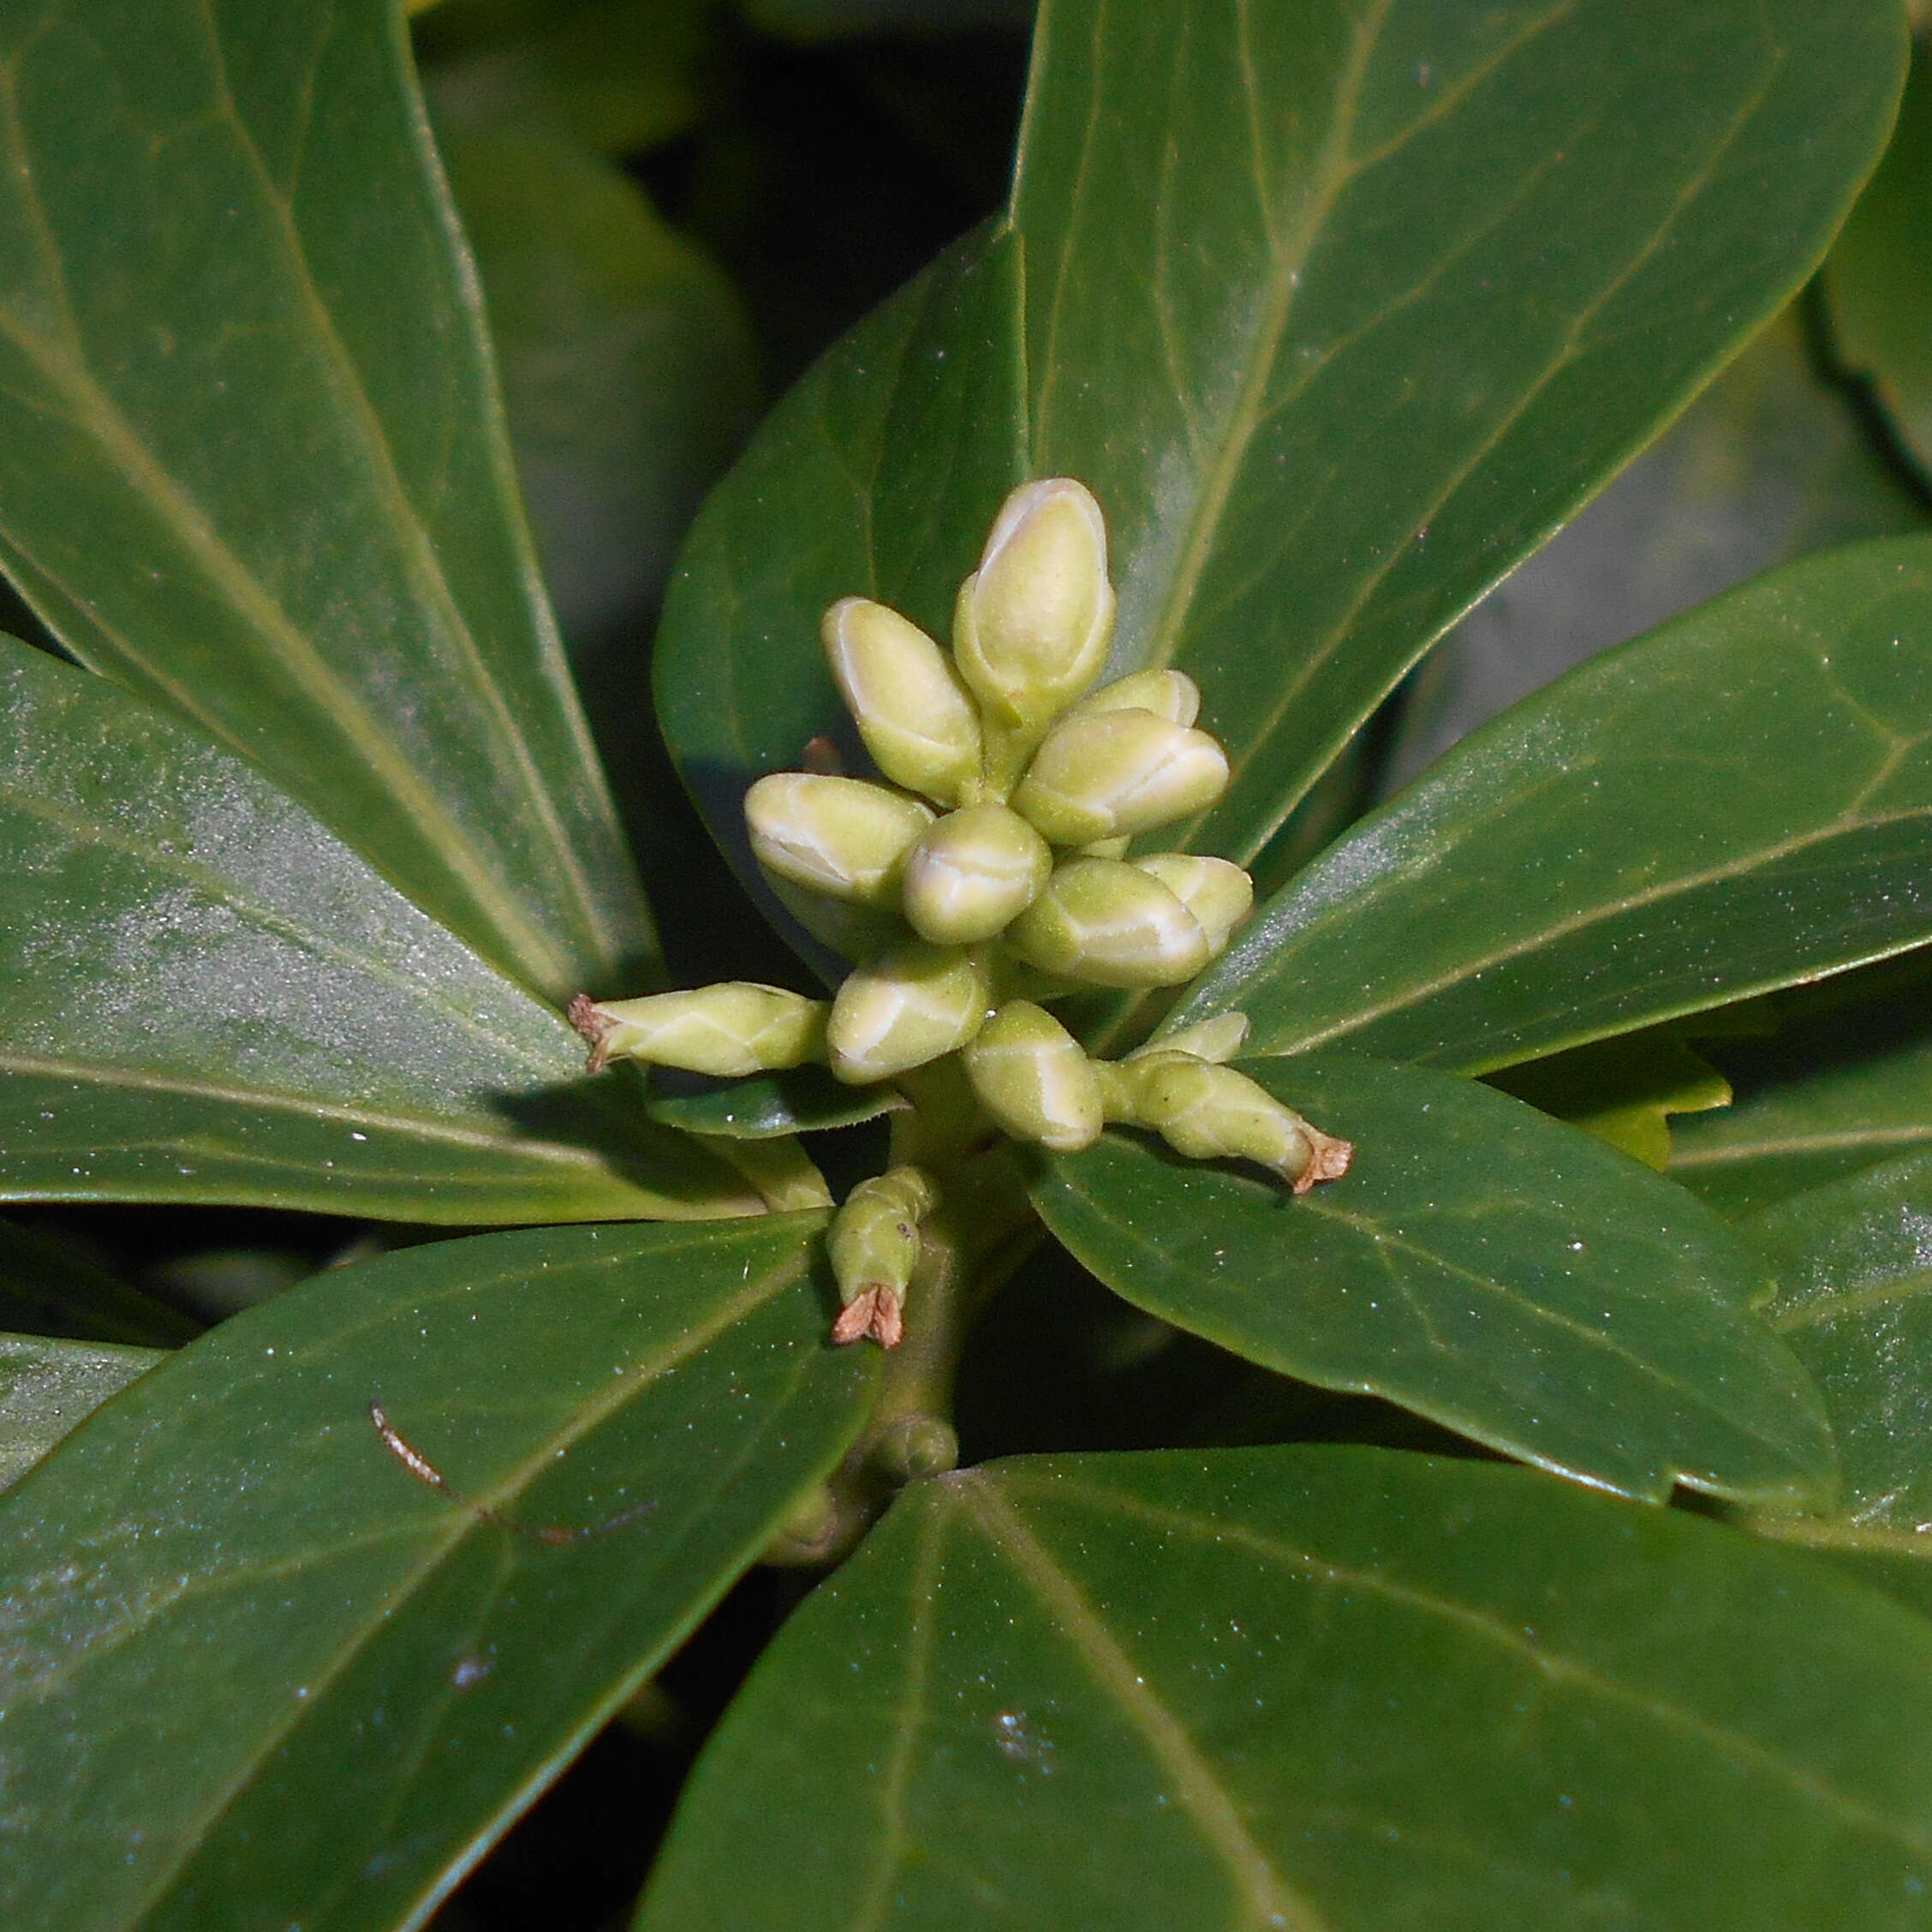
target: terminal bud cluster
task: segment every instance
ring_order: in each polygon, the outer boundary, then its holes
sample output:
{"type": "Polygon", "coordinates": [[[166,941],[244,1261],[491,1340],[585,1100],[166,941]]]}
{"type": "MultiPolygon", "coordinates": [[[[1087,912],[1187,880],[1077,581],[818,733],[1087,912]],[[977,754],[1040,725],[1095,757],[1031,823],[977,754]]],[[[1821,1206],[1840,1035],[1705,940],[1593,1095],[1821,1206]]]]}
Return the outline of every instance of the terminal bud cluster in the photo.
{"type": "MultiPolygon", "coordinates": [[[[1064,1154],[1090,1147],[1109,1122],[1148,1128],[1187,1157],[1250,1160],[1300,1191],[1345,1172],[1351,1153],[1226,1064],[1246,1036],[1245,1018],[1225,1013],[1109,1063],[1091,1058],[1047,1005],[1083,987],[1151,989],[1183,985],[1219,957],[1254,902],[1249,874],[1227,861],[1170,850],[1130,856],[1130,841],[1202,813],[1221,796],[1231,775],[1225,750],[1196,724],[1202,694],[1179,671],[1148,669],[1095,688],[1110,652],[1115,608],[1100,507],[1080,482],[1058,477],[1028,483],[1009,496],[955,606],[951,653],[896,611],[859,597],[827,610],[820,630],[831,671],[884,784],[820,771],[772,773],[752,784],[744,805],[752,850],[781,900],[807,929],[856,963],[829,1003],[748,981],[607,1003],[576,999],[569,1017],[591,1043],[593,1071],[616,1057],[729,1077],[820,1062],[850,1085],[886,1082],[956,1052],[979,1105],[1008,1135],[1064,1154]]],[[[844,1304],[834,1339],[897,1341],[923,1220],[938,1202],[932,1177],[900,1166],[852,1190],[828,1242],[844,1304]]]]}

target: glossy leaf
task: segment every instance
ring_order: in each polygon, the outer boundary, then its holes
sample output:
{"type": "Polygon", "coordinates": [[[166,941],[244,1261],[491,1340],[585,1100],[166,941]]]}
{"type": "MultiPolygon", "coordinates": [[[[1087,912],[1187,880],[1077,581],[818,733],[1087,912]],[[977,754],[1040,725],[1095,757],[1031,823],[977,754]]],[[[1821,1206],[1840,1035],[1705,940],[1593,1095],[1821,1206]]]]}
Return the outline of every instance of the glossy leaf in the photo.
{"type": "Polygon", "coordinates": [[[1901,990],[1809,1017],[1795,1015],[1769,1037],[1726,1046],[1721,1058],[1735,1085],[1735,1104],[1723,1113],[1682,1124],[1673,1151],[1671,1176],[1726,1214],[1755,1213],[1790,1196],[1919,1148],[1932,1148],[1932,1007],[1922,967],[1905,960],[1898,965],[1916,968],[1901,990]]]}
{"type": "Polygon", "coordinates": [[[11,1486],[106,1400],[166,1358],[162,1351],[116,1345],[0,1333],[0,1490],[11,1486]]]}
{"type": "Polygon", "coordinates": [[[379,0],[261,8],[242,0],[57,0],[0,24],[0,562],[73,653],[246,752],[418,902],[525,982],[555,998],[649,951],[643,908],[572,692],[518,510],[474,282],[427,140],[397,9],[379,0]]]}
{"type": "Polygon", "coordinates": [[[85,672],[0,639],[0,1005],[8,1014],[0,1066],[0,1197],[247,1202],[444,1224],[756,1213],[760,1197],[698,1142],[656,1127],[614,1089],[585,1086],[581,1044],[557,1013],[520,990],[384,882],[367,863],[235,755],[85,672]]]}
{"type": "Polygon", "coordinates": [[[1177,1018],[1237,1006],[1252,1017],[1249,1052],[1281,1054],[1338,1041],[1386,1056],[1482,1072],[1885,957],[1932,939],[1932,887],[1923,860],[1932,822],[1932,687],[1922,668],[1932,642],[1932,540],[1914,537],[1857,546],[1786,566],[1574,671],[1464,740],[1263,906],[1177,1018]]]}
{"type": "Polygon", "coordinates": [[[112,1343],[172,1346],[194,1339],[202,1325],[163,1301],[142,1291],[54,1235],[0,1219],[0,1318],[9,1326],[45,1336],[112,1343]]]}
{"type": "Polygon", "coordinates": [[[1055,1161],[1034,1195],[1047,1225],[1098,1278],[1136,1306],[1268,1368],[1326,1387],[1379,1395],[1499,1450],[1611,1490],[1661,1500],[1675,1482],[1714,1494],[1778,1502],[1826,1499],[1834,1485],[1832,1448],[1818,1398],[1795,1361],[1750,1310],[1769,1291],[1764,1265],[1733,1231],[1669,1182],[1495,1090],[1448,1076],[1338,1054],[1243,1068],[1357,1152],[1349,1176],[1297,1199],[1256,1171],[1180,1161],[1141,1139],[1111,1133],[1088,1153],[1055,1161]]]}
{"type": "Polygon", "coordinates": [[[1932,247],[1932,66],[1921,45],[1901,104],[1894,139],[1830,253],[1822,282],[1839,357],[1854,374],[1868,382],[1905,450],[1923,475],[1932,476],[1932,330],[1927,327],[1927,306],[1932,296],[1926,252],[1932,247]]]}
{"type": "MultiPolygon", "coordinates": [[[[480,269],[502,376],[516,459],[547,585],[564,631],[577,646],[623,618],[635,619],[661,592],[675,540],[746,427],[754,386],[750,334],[734,294],[716,266],[659,220],[638,188],[614,167],[542,131],[460,121],[442,139],[452,188],[480,269]]],[[[635,718],[642,706],[635,649],[600,679],[621,685],[623,713],[635,718]]]]}
{"type": "Polygon", "coordinates": [[[666,1125],[707,1135],[757,1139],[844,1127],[906,1109],[911,1103],[889,1084],[855,1088],[839,1082],[825,1068],[806,1066],[721,1083],[659,1072],[653,1075],[647,1106],[652,1118],[666,1125]]]}
{"type": "Polygon", "coordinates": [[[1732,1099],[1730,1085],[1711,1064],[1668,1029],[1659,1029],[1595,1043],[1506,1070],[1494,1077],[1492,1085],[1588,1132],[1655,1169],[1663,1170],[1670,1162],[1673,1118],[1725,1107],[1732,1099]]]}
{"type": "Polygon", "coordinates": [[[1756,1515],[1746,1519],[1767,1535],[1818,1549],[1932,1614],[1932,1254],[1926,1234],[1932,1223],[1932,1153],[1922,1152],[1885,1162],[1790,1198],[1744,1223],[1744,1231],[1769,1255],[1780,1285],[1767,1317],[1814,1376],[1822,1393],[1840,1451],[1846,1482],[1834,1509],[1818,1515],[1756,1515]]]}
{"type": "Polygon", "coordinates": [[[874,1362],[826,1345],[827,1297],[808,1274],[820,1216],[696,1230],[618,1228],[532,1231],[420,1248],[317,1279],[232,1320],[143,1379],[0,1501],[0,1591],[10,1607],[6,1651],[9,1803],[0,1828],[0,1905],[11,1932],[140,1924],[154,1932],[297,1922],[314,1932],[420,1922],[416,1916],[540,1788],[755,1556],[795,1496],[832,1464],[861,1422],[874,1362]],[[372,1401],[447,1485],[420,1481],[372,1425],[372,1401]]]}
{"type": "Polygon", "coordinates": [[[641,1932],[845,1932],[860,1926],[933,1932],[1275,1927],[1291,1932],[1639,1924],[1660,1932],[1761,1932],[1766,1926],[1923,1929],[1932,1841],[1932,1630],[1816,1564],[1678,1512],[1642,1511],[1521,1471],[1369,1450],[1322,1447],[1017,1459],[915,1486],[852,1562],[804,1605],[767,1654],[702,1758],[637,1923],[641,1932]]]}

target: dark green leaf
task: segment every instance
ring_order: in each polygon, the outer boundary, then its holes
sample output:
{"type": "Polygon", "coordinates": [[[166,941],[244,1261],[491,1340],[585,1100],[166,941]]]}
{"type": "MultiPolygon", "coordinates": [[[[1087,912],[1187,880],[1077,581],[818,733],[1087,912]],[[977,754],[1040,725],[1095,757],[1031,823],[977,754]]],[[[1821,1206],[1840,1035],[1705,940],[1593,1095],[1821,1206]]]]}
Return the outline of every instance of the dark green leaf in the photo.
{"type": "Polygon", "coordinates": [[[0,556],[38,611],[76,655],[245,751],[420,903],[530,986],[560,998],[649,950],[642,905],[572,693],[520,516],[472,277],[429,146],[397,9],[383,0],[307,0],[266,9],[246,0],[56,0],[0,21],[0,556]]]}
{"type": "Polygon", "coordinates": [[[866,33],[928,30],[942,32],[1025,23],[1033,11],[1032,0],[743,0],[747,17],[766,32],[813,41],[866,33]]]}
{"type": "Polygon", "coordinates": [[[1580,1128],[1655,1169],[1666,1168],[1672,1151],[1672,1117],[1724,1107],[1732,1097],[1726,1080],[1671,1030],[1659,1028],[1589,1045],[1503,1071],[1490,1083],[1541,1110],[1580,1128]]]}
{"type": "Polygon", "coordinates": [[[1840,1449],[1846,1485],[1834,1509],[1823,1515],[1757,1515],[1747,1520],[1766,1533],[1823,1551],[1932,1613],[1932,1153],[1922,1152],[1888,1161],[1792,1197],[1745,1222],[1744,1231],[1769,1255],[1780,1285],[1767,1317],[1817,1380],[1840,1449]]]}
{"type": "Polygon", "coordinates": [[[0,1333],[0,1490],[11,1486],[104,1402],[165,1358],[164,1352],[146,1348],[0,1333]]]}
{"type": "Polygon", "coordinates": [[[1843,1007],[1808,1019],[1793,1017],[1768,1038],[1731,1045],[1720,1056],[1735,1084],[1735,1104],[1723,1113],[1682,1124],[1672,1160],[1672,1177],[1727,1214],[1748,1213],[1913,1149],[1932,1145],[1932,1002],[1922,972],[1892,996],[1843,1007]]]}
{"type": "Polygon", "coordinates": [[[125,1344],[174,1345],[194,1339],[202,1325],[163,1301],[145,1293],[55,1236],[0,1219],[0,1320],[37,1334],[125,1344]]]}
{"type": "Polygon", "coordinates": [[[1932,244],[1932,65],[1922,44],[1913,64],[1892,144],[1830,253],[1822,279],[1840,356],[1853,373],[1869,381],[1906,450],[1925,474],[1932,475],[1932,329],[1926,319],[1932,294],[1928,263],[1932,244]]]}
{"type": "Polygon", "coordinates": [[[537,1792],[757,1554],[794,1497],[834,1463],[861,1421],[876,1358],[826,1346],[827,1297],[808,1275],[821,1217],[770,1218],[714,1229],[611,1228],[526,1231],[425,1247],[319,1279],[239,1316],[164,1363],[0,1500],[0,1593],[10,1607],[6,1660],[9,1786],[0,1904],[9,1932],[140,1925],[148,1932],[300,1923],[310,1932],[408,1923],[537,1792]],[[449,1487],[419,1481],[372,1426],[372,1402],[449,1487]]]}
{"type": "Polygon", "coordinates": [[[854,1560],[804,1606],[765,1657],[701,1761],[638,1922],[641,1932],[1041,1932],[1277,1927],[1287,1932],[1524,1932],[1641,1924],[1649,1932],[1762,1932],[1768,1927],[1917,1932],[1932,1921],[1932,1631],[1813,1562],[1678,1512],[1640,1511],[1523,1471],[1327,1446],[1017,1460],[915,1486],[854,1560]]]}
{"type": "Polygon", "coordinates": [[[503,977],[381,880],[365,862],[235,755],[85,672],[0,639],[0,1004],[7,1016],[0,1072],[0,1196],[10,1198],[244,1202],[444,1224],[756,1213],[760,1197],[697,1142],[654,1126],[615,1087],[585,1087],[581,1045],[559,1016],[503,977]]]}
{"type": "Polygon", "coordinates": [[[896,1088],[885,1085],[856,1088],[839,1082],[824,1068],[808,1066],[719,1083],[663,1073],[654,1074],[647,1106],[652,1117],[664,1124],[696,1133],[755,1139],[848,1126],[906,1108],[909,1104],[896,1088]]]}
{"type": "MultiPolygon", "coordinates": [[[[564,630],[576,645],[623,618],[635,619],[660,593],[676,539],[743,432],[753,395],[752,349],[747,326],[731,290],[714,265],[659,221],[639,190],[620,172],[565,140],[534,130],[495,128],[446,134],[443,152],[480,273],[504,385],[516,463],[548,587],[564,630]]],[[[635,648],[607,675],[622,681],[626,715],[643,710],[635,648]]]]}
{"type": "Polygon", "coordinates": [[[1914,537],[1857,546],[1786,566],[1576,671],[1468,737],[1267,903],[1181,1014],[1240,1007],[1254,1019],[1249,1051],[1282,1054],[1329,1042],[1481,1072],[1884,957],[1932,939],[1932,892],[1923,857],[1932,820],[1932,540],[1914,537]]]}
{"type": "Polygon", "coordinates": [[[1858,0],[1822,14],[1810,0],[1536,0],[1255,7],[1228,0],[1049,0],[1042,9],[1009,233],[1025,273],[980,276],[969,300],[957,259],[867,322],[799,387],[700,519],[667,618],[662,689],[671,748],[723,838],[748,778],[790,763],[838,714],[814,641],[818,616],[838,595],[876,594],[944,633],[952,587],[975,560],[989,503],[1013,471],[1080,476],[1107,510],[1122,601],[1118,666],[1172,660],[1202,681],[1207,724],[1230,742],[1237,777],[1195,840],[1245,862],[1263,851],[1355,729],[1436,635],[1600,486],[1788,295],[1810,268],[1882,140],[1903,65],[1903,31],[1891,0],[1858,0]]]}
{"type": "Polygon", "coordinates": [[[1735,1233],[1679,1189],[1597,1142],[1490,1088],[1452,1077],[1340,1054],[1243,1068],[1357,1152],[1349,1175],[1297,1199],[1256,1172],[1185,1162],[1116,1133],[1086,1154],[1055,1161],[1035,1194],[1046,1222],[1088,1268],[1135,1305],[1271,1368],[1327,1387],[1380,1395],[1495,1448],[1609,1489],[1661,1500],[1676,1482],[1714,1494],[1775,1502],[1828,1499],[1834,1484],[1832,1446],[1818,1399],[1796,1362],[1749,1309],[1769,1288],[1762,1263],[1735,1233]]]}

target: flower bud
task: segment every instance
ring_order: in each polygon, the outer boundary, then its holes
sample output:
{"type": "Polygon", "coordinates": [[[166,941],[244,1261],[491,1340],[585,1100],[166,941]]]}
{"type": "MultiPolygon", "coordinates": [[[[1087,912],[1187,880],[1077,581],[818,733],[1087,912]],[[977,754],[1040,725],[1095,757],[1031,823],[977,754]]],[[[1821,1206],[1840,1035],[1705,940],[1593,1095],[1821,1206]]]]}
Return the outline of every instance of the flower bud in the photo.
{"type": "Polygon", "coordinates": [[[776,877],[843,901],[883,905],[897,895],[901,864],[909,848],[935,815],[921,802],[862,780],[789,772],[761,778],[746,795],[745,813],[753,850],[761,866],[776,877]]]}
{"type": "Polygon", "coordinates": [[[903,903],[906,918],[919,935],[935,945],[975,945],[993,938],[1035,899],[1052,871],[1052,853],[1034,826],[1002,804],[983,804],[950,813],[926,830],[907,856],[903,874],[903,903]]]}
{"type": "Polygon", "coordinates": [[[826,1246],[844,1308],[832,1331],[832,1341],[843,1346],[869,1334],[887,1349],[897,1345],[902,1336],[903,1300],[919,1256],[921,1220],[937,1203],[938,1196],[927,1177],[915,1167],[903,1165],[855,1186],[827,1228],[826,1246]]]}
{"type": "Polygon", "coordinates": [[[975,1094],[1004,1130],[1016,1137],[1035,1142],[1055,1152],[1075,1152],[1089,1146],[1099,1137],[1103,1124],[1101,1085],[1094,1064],[1072,1035],[1041,1005],[1017,999],[1000,1007],[961,1055],[975,1094]]]}
{"type": "Polygon", "coordinates": [[[1202,695],[1195,681],[1184,673],[1169,669],[1154,669],[1134,673],[1112,681],[1091,693],[1068,713],[1069,718],[1083,718],[1124,709],[1145,709],[1174,724],[1189,727],[1197,721],[1202,695]]]}
{"type": "Polygon", "coordinates": [[[1075,845],[1141,832],[1184,817],[1212,803],[1227,786],[1230,769],[1223,749],[1212,736],[1136,707],[1063,721],[1046,736],[1012,797],[1012,805],[1056,844],[1075,845]]]}
{"type": "Polygon", "coordinates": [[[988,1000],[988,976],[984,964],[971,954],[912,941],[855,972],[841,986],[833,1002],[826,1035],[832,1071],[844,1082],[862,1084],[892,1076],[957,1049],[975,1036],[985,1019],[988,1000]]]}
{"type": "Polygon", "coordinates": [[[1222,1064],[1236,1057],[1246,1040],[1250,1026],[1246,1014],[1231,1011],[1197,1023],[1144,1045],[1124,1057],[1129,1062],[1163,1052],[1183,1052],[1212,1064],[1222,1064]]]}
{"type": "Polygon", "coordinates": [[[962,677],[1000,725],[1034,735],[1092,683],[1105,665],[1112,635],[1115,598],[1107,580],[1105,522],[1099,506],[1083,485],[1061,477],[1029,483],[1009,495],[990,534],[978,570],[963,583],[956,613],[954,651],[962,677]]]}
{"type": "Polygon", "coordinates": [[[886,778],[943,802],[956,804],[981,778],[981,729],[971,701],[935,641],[898,613],[868,599],[846,598],[832,605],[821,622],[821,636],[835,679],[872,757],[886,778]]]}
{"type": "Polygon", "coordinates": [[[909,937],[896,908],[889,909],[833,899],[779,878],[767,876],[774,897],[807,933],[848,962],[872,958],[909,937]]]}
{"type": "Polygon", "coordinates": [[[1252,880],[1241,868],[1218,858],[1172,852],[1149,854],[1129,862],[1166,886],[1195,916],[1207,935],[1211,958],[1218,958],[1225,950],[1232,929],[1249,915],[1255,897],[1252,880]]]}
{"type": "Polygon", "coordinates": [[[1110,1117],[1154,1129],[1179,1154],[1191,1159],[1239,1158],[1255,1161],[1281,1176],[1297,1195],[1346,1172],[1353,1152],[1350,1143],[1324,1135],[1254,1082],[1232,1068],[1209,1063],[1171,1049],[1116,1064],[1107,1095],[1110,1117]]]}
{"type": "Polygon", "coordinates": [[[827,1004],[768,985],[735,981],[631,999],[598,1004],[580,994],[567,1011],[571,1023],[592,1045],[590,1071],[598,1071],[612,1058],[624,1058],[698,1073],[739,1077],[763,1070],[790,1068],[824,1058],[827,1004]]]}
{"type": "Polygon", "coordinates": [[[1179,984],[1196,975],[1208,961],[1208,936],[1183,903],[1160,881],[1124,862],[1081,857],[1058,867],[1037,901],[1007,929],[1006,942],[1025,963],[1054,976],[1102,986],[1142,987],[1179,984]]]}

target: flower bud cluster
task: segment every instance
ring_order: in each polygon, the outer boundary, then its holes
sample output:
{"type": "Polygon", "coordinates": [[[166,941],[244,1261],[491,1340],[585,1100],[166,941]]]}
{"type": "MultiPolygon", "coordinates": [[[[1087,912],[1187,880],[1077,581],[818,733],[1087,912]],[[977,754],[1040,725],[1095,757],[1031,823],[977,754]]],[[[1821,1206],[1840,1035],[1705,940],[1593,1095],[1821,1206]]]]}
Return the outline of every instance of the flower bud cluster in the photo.
{"type": "MultiPolygon", "coordinates": [[[[1010,495],[956,603],[951,653],[896,611],[862,597],[844,599],[826,611],[820,633],[832,674],[883,784],[817,771],[772,774],[752,784],[744,804],[752,850],[776,892],[806,928],[856,963],[829,1004],[746,981],[610,1004],[575,1000],[569,1017],[592,1043],[593,1071],[615,1056],[713,1074],[741,1075],[820,1059],[849,1084],[884,1082],[957,1052],[977,1101],[1008,1134],[1061,1153],[1091,1146],[1109,1121],[1151,1129],[1186,1156],[1258,1160],[1300,1191],[1345,1172],[1350,1153],[1223,1062],[1238,1049],[1247,1023],[1225,1014],[1113,1064],[1094,1061],[1043,1003],[1088,987],[1144,990],[1182,985],[1219,956],[1253,903],[1252,880],[1227,861],[1173,851],[1128,856],[1131,839],[1200,813],[1222,796],[1231,776],[1224,748],[1196,724],[1201,693],[1183,672],[1155,668],[1094,688],[1109,654],[1115,608],[1100,507],[1081,483],[1060,477],[1029,483],[1010,495]]],[[[835,1338],[895,1343],[933,1183],[916,1168],[899,1167],[855,1190],[832,1225],[830,1249],[845,1305],[835,1338]]]]}

